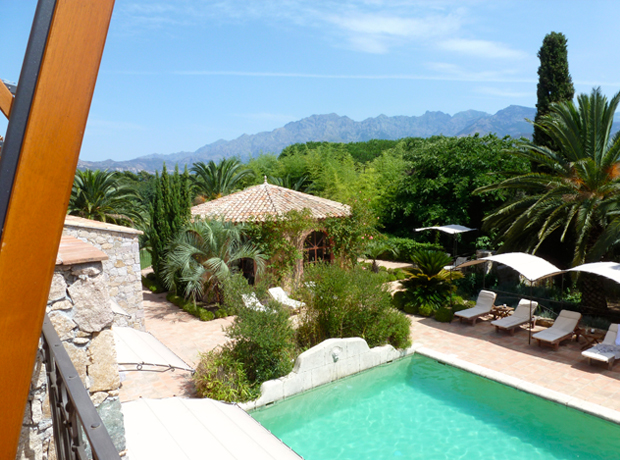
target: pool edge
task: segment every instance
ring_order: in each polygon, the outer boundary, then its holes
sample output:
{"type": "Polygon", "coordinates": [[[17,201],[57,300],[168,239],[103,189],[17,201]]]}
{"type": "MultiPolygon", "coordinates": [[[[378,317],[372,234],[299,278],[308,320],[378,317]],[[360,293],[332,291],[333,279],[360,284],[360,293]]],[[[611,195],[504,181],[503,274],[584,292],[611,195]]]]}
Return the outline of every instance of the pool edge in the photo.
{"type": "Polygon", "coordinates": [[[453,355],[446,354],[423,346],[419,346],[413,345],[414,354],[418,354],[497,382],[537,396],[595,416],[616,424],[620,425],[620,412],[555,391],[494,370],[489,369],[479,365],[468,362],[453,355]]]}

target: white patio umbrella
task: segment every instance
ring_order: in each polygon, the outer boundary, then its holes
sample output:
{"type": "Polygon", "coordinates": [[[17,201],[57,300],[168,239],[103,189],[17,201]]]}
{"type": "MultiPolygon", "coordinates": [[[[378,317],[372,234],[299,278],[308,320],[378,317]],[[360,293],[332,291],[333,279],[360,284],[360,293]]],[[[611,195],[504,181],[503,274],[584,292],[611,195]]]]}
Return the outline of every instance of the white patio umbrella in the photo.
{"type": "Polygon", "coordinates": [[[456,260],[457,254],[457,244],[456,235],[462,233],[477,230],[474,228],[470,228],[460,225],[455,224],[451,225],[437,226],[430,227],[416,228],[415,231],[417,232],[429,230],[437,230],[449,234],[454,235],[454,239],[453,241],[454,247],[453,252],[454,260],[456,260]]]}
{"type": "Polygon", "coordinates": [[[597,262],[593,263],[589,263],[578,266],[565,271],[581,271],[605,277],[614,281],[620,284],[620,263],[610,262],[597,262]]]}
{"type": "MultiPolygon", "coordinates": [[[[514,252],[516,253],[506,253],[485,257],[460,264],[457,268],[461,268],[488,261],[500,263],[510,267],[517,271],[529,281],[532,290],[532,282],[563,273],[560,269],[542,258],[526,253],[514,252]]],[[[530,318],[528,343],[531,343],[531,337],[532,329],[531,325],[532,313],[532,299],[530,299],[530,318]]],[[[532,291],[529,296],[532,297],[532,291]]]]}

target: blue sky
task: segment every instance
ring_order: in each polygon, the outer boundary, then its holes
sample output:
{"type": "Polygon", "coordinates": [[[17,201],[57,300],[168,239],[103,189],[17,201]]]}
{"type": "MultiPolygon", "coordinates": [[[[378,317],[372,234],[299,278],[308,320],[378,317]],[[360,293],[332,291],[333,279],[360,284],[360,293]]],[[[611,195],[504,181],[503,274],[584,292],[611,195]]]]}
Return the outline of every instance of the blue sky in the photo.
{"type": "MultiPolygon", "coordinates": [[[[429,110],[453,114],[470,108],[493,113],[512,104],[534,107],[536,103],[537,53],[547,32],[562,32],[568,37],[570,70],[578,94],[599,85],[608,97],[620,90],[619,38],[616,32],[620,11],[620,1],[418,1],[396,0],[339,1],[117,0],[82,148],[82,160],[129,159],[148,154],[196,150],[207,143],[273,129],[314,114],[338,113],[359,121],[382,114],[418,116],[429,110]]],[[[35,7],[33,0],[1,0],[0,41],[2,45],[1,78],[17,82],[35,7]]],[[[0,134],[6,130],[6,121],[1,119],[0,134]]]]}

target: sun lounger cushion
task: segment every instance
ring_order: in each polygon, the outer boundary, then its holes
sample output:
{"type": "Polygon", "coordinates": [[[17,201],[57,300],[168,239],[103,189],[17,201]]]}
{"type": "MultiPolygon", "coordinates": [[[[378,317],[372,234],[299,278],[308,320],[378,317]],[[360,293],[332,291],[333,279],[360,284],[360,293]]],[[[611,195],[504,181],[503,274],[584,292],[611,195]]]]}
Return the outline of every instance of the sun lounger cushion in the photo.
{"type": "Polygon", "coordinates": [[[581,314],[579,313],[567,310],[562,310],[552,326],[547,329],[534,334],[532,337],[537,340],[552,343],[554,343],[565,338],[573,333],[578,323],[581,318],[581,314]]]}
{"type": "Polygon", "coordinates": [[[259,311],[266,311],[267,309],[259,300],[256,296],[254,292],[250,294],[242,294],[242,299],[244,304],[247,308],[259,311]]]}
{"type": "Polygon", "coordinates": [[[587,358],[608,363],[616,359],[620,359],[620,346],[616,344],[617,337],[619,336],[618,331],[618,324],[611,324],[602,343],[596,345],[587,350],[583,351],[582,355],[587,358]]]}
{"type": "Polygon", "coordinates": [[[476,304],[473,308],[468,309],[459,311],[455,313],[455,316],[461,317],[465,319],[469,319],[489,313],[493,307],[497,294],[491,291],[481,290],[478,297],[476,304]]]}
{"type": "Polygon", "coordinates": [[[532,313],[537,307],[539,303],[525,299],[521,299],[517,307],[511,316],[505,317],[492,322],[491,324],[502,329],[508,329],[515,328],[521,325],[529,322],[531,317],[530,308],[532,313]]]}
{"type": "Polygon", "coordinates": [[[296,309],[301,307],[305,305],[303,302],[291,299],[281,287],[275,287],[269,289],[270,295],[278,302],[286,306],[296,309]]]}

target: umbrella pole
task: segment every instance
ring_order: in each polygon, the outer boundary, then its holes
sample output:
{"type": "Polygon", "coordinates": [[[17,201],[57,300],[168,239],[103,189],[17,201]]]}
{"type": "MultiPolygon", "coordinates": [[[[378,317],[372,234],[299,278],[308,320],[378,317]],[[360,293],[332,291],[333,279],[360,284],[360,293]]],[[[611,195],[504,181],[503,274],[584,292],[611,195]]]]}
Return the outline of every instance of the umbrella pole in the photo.
{"type": "Polygon", "coordinates": [[[530,313],[529,330],[528,345],[532,344],[531,343],[532,331],[532,312],[533,300],[532,302],[533,294],[533,283],[534,282],[530,281],[530,313]]]}

